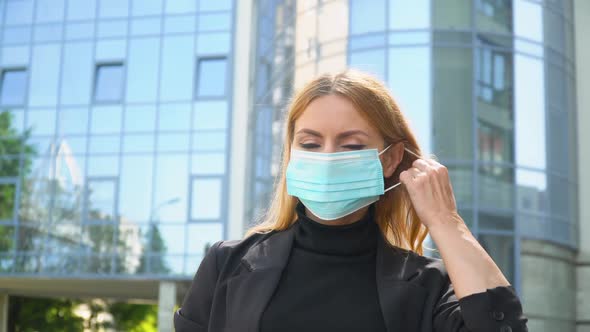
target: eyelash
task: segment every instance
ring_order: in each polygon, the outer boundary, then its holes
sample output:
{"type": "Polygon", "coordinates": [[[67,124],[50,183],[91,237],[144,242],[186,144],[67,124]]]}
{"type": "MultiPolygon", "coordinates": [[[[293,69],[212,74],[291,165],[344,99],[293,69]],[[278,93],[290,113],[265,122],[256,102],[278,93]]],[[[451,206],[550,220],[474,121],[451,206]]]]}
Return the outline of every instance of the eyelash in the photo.
{"type": "MultiPolygon", "coordinates": [[[[366,147],[364,146],[366,145],[358,144],[348,144],[350,145],[346,145],[342,146],[344,147],[351,150],[360,150],[366,147]]],[[[320,147],[320,145],[319,144],[311,143],[303,143],[299,146],[305,149],[314,149],[320,147]]]]}

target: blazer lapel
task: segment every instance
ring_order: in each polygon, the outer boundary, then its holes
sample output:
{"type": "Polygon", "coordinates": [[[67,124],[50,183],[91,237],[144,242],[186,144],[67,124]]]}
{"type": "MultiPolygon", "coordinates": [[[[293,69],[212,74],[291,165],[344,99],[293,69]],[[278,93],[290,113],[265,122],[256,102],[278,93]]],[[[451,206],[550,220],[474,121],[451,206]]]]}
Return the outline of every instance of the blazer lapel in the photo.
{"type": "Polygon", "coordinates": [[[241,261],[246,270],[228,280],[227,287],[227,320],[232,328],[237,328],[241,331],[259,332],[260,318],[280,280],[282,272],[287,263],[293,243],[294,235],[293,226],[286,230],[278,232],[269,237],[250,248],[241,261]]]}
{"type": "Polygon", "coordinates": [[[418,331],[421,315],[415,310],[421,310],[427,295],[427,292],[425,288],[410,281],[418,272],[409,252],[397,247],[391,247],[386,241],[381,234],[378,237],[378,242],[376,262],[376,279],[380,305],[384,318],[385,325],[388,332],[401,331],[418,331]]]}

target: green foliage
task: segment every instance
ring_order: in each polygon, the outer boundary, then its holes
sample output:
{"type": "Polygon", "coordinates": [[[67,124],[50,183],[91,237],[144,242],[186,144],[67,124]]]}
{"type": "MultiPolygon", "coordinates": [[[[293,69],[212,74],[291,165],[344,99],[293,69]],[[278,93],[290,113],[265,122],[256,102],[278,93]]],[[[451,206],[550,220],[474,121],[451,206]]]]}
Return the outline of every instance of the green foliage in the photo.
{"type": "Polygon", "coordinates": [[[66,299],[52,299],[38,298],[16,297],[9,297],[9,315],[10,319],[8,329],[9,331],[20,332],[34,332],[38,331],[49,332],[73,332],[82,331],[84,327],[83,319],[75,315],[73,311],[78,302],[66,299]]]}
{"type": "Polygon", "coordinates": [[[121,302],[116,302],[109,305],[109,311],[112,315],[115,323],[115,330],[133,332],[157,332],[157,306],[144,304],[133,304],[121,302]]]}

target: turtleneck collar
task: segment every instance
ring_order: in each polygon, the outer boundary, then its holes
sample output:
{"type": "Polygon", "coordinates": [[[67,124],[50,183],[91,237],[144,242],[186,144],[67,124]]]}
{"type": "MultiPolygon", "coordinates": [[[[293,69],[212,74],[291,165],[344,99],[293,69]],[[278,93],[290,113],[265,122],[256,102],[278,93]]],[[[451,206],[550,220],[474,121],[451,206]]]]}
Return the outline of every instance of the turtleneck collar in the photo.
{"type": "Polygon", "coordinates": [[[314,221],[306,215],[304,206],[300,201],[296,208],[298,218],[295,231],[295,246],[310,251],[322,254],[335,255],[352,255],[365,254],[370,252],[376,250],[377,240],[379,229],[374,219],[374,204],[370,205],[367,213],[359,220],[353,223],[345,225],[327,225],[314,221]]]}

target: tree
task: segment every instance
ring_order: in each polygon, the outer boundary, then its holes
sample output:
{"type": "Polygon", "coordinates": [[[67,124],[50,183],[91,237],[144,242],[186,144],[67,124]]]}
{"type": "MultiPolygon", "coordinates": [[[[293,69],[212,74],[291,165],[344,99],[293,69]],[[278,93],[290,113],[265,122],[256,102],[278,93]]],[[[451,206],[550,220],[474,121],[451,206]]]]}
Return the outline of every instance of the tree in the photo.
{"type": "Polygon", "coordinates": [[[139,304],[135,304],[120,302],[115,302],[110,304],[108,310],[113,317],[115,330],[134,332],[157,332],[157,305],[139,304]]]}
{"type": "Polygon", "coordinates": [[[146,233],[147,242],[147,246],[152,253],[156,253],[156,255],[149,257],[146,253],[145,248],[141,257],[140,264],[137,272],[142,273],[165,274],[170,272],[170,268],[168,267],[166,262],[163,258],[167,250],[166,245],[156,224],[151,224],[147,234],[146,233]],[[147,269],[147,260],[150,259],[150,270],[147,269]]]}

